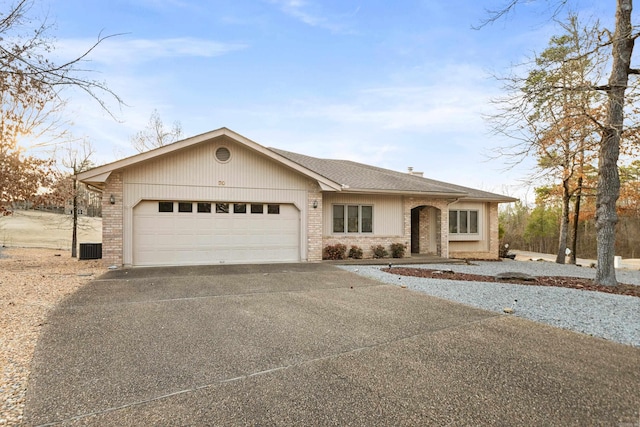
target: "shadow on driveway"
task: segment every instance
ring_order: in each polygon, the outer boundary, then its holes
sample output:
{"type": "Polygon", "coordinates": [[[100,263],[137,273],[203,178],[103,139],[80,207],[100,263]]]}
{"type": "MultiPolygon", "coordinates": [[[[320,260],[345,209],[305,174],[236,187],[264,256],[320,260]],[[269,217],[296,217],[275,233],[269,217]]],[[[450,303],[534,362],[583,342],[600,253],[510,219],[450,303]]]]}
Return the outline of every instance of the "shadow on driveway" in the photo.
{"type": "Polygon", "coordinates": [[[640,353],[638,349],[457,304],[367,279],[326,264],[274,264],[260,265],[132,269],[109,272],[72,295],[53,312],[38,344],[32,368],[25,412],[27,425],[390,425],[609,425],[637,422],[640,405],[640,353]]]}

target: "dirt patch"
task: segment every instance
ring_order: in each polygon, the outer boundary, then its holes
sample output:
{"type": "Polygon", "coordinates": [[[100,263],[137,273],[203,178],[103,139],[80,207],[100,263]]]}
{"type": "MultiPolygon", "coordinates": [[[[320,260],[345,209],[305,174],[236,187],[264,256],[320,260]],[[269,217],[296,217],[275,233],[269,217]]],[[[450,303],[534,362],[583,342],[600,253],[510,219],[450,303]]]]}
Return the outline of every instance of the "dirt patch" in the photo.
{"type": "Polygon", "coordinates": [[[510,279],[507,281],[499,279],[493,276],[489,276],[454,272],[446,270],[439,270],[416,268],[394,267],[392,268],[385,268],[381,271],[397,275],[419,277],[435,279],[441,279],[467,281],[499,283],[509,283],[525,285],[552,286],[602,292],[613,294],[640,297],[640,286],[619,283],[616,287],[601,286],[595,283],[591,279],[561,276],[536,276],[534,281],[510,279]]]}
{"type": "Polygon", "coordinates": [[[51,309],[67,296],[97,276],[107,271],[102,265],[101,260],[89,261],[80,261],[70,257],[70,251],[43,249],[3,248],[0,252],[0,327],[0,401],[0,420],[6,420],[1,425],[17,425],[21,423],[28,381],[30,364],[39,334],[51,309]]]}

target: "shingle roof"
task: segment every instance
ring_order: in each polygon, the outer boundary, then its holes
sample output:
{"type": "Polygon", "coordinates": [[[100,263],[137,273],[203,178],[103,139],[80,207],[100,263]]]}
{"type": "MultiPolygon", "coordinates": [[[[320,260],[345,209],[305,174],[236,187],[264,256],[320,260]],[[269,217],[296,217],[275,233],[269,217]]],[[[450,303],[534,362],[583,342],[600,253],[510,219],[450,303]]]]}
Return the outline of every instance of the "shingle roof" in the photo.
{"type": "Polygon", "coordinates": [[[322,159],[274,148],[268,148],[274,152],[334,182],[341,184],[346,191],[355,191],[425,193],[431,196],[456,197],[467,199],[472,199],[510,202],[516,200],[506,196],[439,181],[418,176],[345,160],[322,159]]]}

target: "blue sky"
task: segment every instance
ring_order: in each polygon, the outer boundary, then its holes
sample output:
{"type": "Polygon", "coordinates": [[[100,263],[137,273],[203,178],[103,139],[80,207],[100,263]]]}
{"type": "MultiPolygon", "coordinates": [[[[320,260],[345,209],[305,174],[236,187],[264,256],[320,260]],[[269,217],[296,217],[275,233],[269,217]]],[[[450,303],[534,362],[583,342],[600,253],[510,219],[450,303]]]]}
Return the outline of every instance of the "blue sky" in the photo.
{"type": "MultiPolygon", "coordinates": [[[[128,104],[121,109],[112,104],[119,121],[115,121],[86,96],[70,91],[68,113],[73,119],[75,136],[88,138],[97,150],[96,161],[102,164],[134,153],[129,139],[144,127],[155,108],[167,126],[179,120],[187,137],[225,126],[263,145],[319,157],[350,159],[404,172],[410,165],[430,178],[517,196],[526,194],[517,181],[528,174],[527,162],[515,170],[504,171],[505,160],[486,160],[496,147],[510,142],[490,134],[482,115],[492,113],[491,99],[500,95],[500,85],[490,75],[507,73],[510,66],[543,49],[558,27],[548,20],[548,2],[525,2],[508,18],[479,30],[471,29],[487,16],[486,9],[497,9],[504,1],[435,0],[198,0],[41,0],[33,10],[46,15],[55,23],[57,54],[67,57],[88,48],[100,34],[123,34],[103,42],[91,55],[84,67],[96,71],[88,76],[105,82],[128,104]]],[[[612,21],[614,2],[580,1],[573,7],[586,17],[599,17],[606,24],[612,21]]]]}

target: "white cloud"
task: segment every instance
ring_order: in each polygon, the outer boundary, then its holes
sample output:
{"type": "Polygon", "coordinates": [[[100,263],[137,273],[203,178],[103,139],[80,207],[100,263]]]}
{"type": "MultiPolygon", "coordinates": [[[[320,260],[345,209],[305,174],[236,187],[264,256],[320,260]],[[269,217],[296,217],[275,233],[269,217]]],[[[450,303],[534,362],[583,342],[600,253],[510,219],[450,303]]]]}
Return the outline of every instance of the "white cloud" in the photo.
{"type": "Polygon", "coordinates": [[[282,12],[302,22],[307,25],[314,27],[323,28],[335,33],[351,33],[352,31],[344,21],[344,18],[355,15],[359,9],[359,7],[353,12],[332,17],[325,16],[318,3],[304,0],[268,0],[269,2],[278,6],[282,12]]]}
{"type": "MultiPolygon", "coordinates": [[[[234,51],[245,49],[249,46],[243,43],[227,43],[210,40],[189,37],[162,39],[126,39],[124,35],[110,38],[101,42],[88,57],[91,61],[112,65],[120,65],[124,63],[140,63],[160,59],[180,57],[199,57],[208,58],[221,56],[234,51]]],[[[57,44],[58,48],[56,52],[67,58],[75,57],[81,54],[94,44],[96,40],[86,39],[62,39],[57,44]]]]}
{"type": "Polygon", "coordinates": [[[484,133],[486,128],[482,115],[490,110],[489,101],[494,95],[491,88],[479,82],[486,83],[486,78],[475,70],[467,70],[468,72],[451,73],[447,76],[434,76],[433,80],[438,84],[418,85],[392,85],[363,89],[351,96],[349,102],[336,102],[315,99],[303,102],[293,110],[292,114],[307,117],[320,117],[335,123],[354,124],[381,129],[426,132],[443,132],[484,133]]]}

